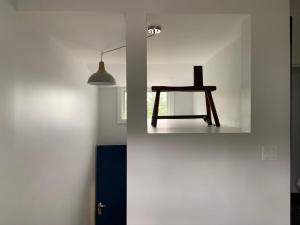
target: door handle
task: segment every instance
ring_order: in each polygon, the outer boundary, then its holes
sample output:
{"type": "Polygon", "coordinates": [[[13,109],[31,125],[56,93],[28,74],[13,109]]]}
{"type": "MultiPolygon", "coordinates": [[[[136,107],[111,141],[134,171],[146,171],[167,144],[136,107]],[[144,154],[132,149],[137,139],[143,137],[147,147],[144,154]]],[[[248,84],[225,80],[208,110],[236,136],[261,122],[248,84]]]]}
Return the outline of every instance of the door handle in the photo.
{"type": "Polygon", "coordinates": [[[97,205],[97,211],[98,215],[102,215],[103,213],[103,209],[106,208],[106,205],[101,202],[100,201],[97,205]]]}

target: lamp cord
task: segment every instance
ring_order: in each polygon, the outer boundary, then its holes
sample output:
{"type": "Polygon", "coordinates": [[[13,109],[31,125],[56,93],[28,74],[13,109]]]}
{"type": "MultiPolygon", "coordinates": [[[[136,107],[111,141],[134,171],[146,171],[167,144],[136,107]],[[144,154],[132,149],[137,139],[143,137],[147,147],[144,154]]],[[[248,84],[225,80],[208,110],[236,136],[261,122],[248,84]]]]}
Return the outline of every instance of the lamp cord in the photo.
{"type": "MultiPolygon", "coordinates": [[[[118,50],[126,47],[126,45],[122,45],[122,46],[112,49],[104,51],[101,51],[101,62],[103,58],[103,56],[104,54],[118,50]]],[[[149,38],[154,36],[156,34],[152,34],[148,36],[145,38],[149,38]]]]}

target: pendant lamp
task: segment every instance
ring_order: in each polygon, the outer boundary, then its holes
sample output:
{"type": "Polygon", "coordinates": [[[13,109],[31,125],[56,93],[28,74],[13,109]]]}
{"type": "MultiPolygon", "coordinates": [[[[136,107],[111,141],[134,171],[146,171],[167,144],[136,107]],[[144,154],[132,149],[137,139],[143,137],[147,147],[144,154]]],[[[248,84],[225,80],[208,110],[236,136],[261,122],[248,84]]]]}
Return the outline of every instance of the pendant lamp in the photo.
{"type": "MultiPolygon", "coordinates": [[[[88,84],[92,85],[107,86],[111,86],[116,85],[116,81],[113,76],[106,71],[104,63],[102,59],[104,54],[118,50],[124,48],[126,48],[126,45],[124,45],[117,48],[106,51],[102,51],[101,54],[101,60],[99,63],[99,67],[97,72],[91,75],[89,79],[88,80],[88,84]]],[[[160,33],[161,31],[161,27],[156,25],[152,26],[154,25],[148,27],[148,34],[150,34],[150,35],[146,37],[148,38],[160,33]]]]}
{"type": "Polygon", "coordinates": [[[106,71],[105,68],[104,62],[101,60],[99,63],[99,67],[97,72],[91,75],[89,79],[88,80],[88,84],[93,85],[116,85],[116,82],[113,76],[106,71]]]}

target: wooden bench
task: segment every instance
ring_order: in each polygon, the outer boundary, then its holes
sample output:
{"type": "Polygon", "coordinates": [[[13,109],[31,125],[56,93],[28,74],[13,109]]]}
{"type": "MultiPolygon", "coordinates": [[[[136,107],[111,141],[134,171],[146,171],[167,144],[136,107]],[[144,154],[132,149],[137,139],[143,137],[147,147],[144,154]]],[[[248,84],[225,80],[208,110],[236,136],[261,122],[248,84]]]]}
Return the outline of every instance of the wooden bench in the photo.
{"type": "Polygon", "coordinates": [[[156,93],[154,105],[153,110],[151,126],[156,127],[157,125],[157,119],[195,119],[202,118],[208,125],[212,125],[212,121],[211,114],[212,112],[216,127],[220,127],[220,124],[215,106],[211,92],[216,91],[216,86],[203,86],[203,71],[202,66],[194,66],[194,86],[152,86],[152,91],[156,93]],[[159,107],[160,95],[161,92],[204,92],[206,101],[206,110],[207,114],[203,115],[174,115],[162,116],[158,116],[159,111],[159,107]]]}

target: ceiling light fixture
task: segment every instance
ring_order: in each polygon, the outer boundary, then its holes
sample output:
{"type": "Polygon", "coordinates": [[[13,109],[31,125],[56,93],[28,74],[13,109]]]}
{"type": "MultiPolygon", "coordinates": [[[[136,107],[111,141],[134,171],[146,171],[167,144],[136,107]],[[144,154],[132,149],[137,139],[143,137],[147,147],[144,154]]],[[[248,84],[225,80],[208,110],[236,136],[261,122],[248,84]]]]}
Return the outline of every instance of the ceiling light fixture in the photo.
{"type": "MultiPolygon", "coordinates": [[[[107,53],[111,52],[124,48],[126,48],[126,45],[123,45],[123,46],[105,51],[101,51],[101,60],[99,63],[99,67],[97,72],[91,75],[89,79],[88,80],[88,84],[92,85],[107,86],[111,86],[116,85],[116,81],[114,77],[105,70],[105,65],[103,61],[103,55],[107,53]]],[[[148,32],[150,35],[145,38],[147,38],[151,37],[157,34],[161,33],[161,28],[162,27],[154,25],[156,26],[149,26],[148,28],[148,32]]]]}
{"type": "Polygon", "coordinates": [[[105,53],[101,52],[101,60],[99,63],[99,67],[97,72],[91,75],[89,79],[88,80],[88,84],[93,85],[100,85],[111,86],[116,84],[114,77],[105,70],[105,65],[102,59],[104,54],[105,53]]]}
{"type": "Polygon", "coordinates": [[[148,29],[148,33],[152,35],[158,34],[161,33],[161,27],[157,25],[151,25],[153,26],[149,26],[148,29]]]}

